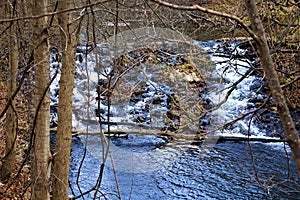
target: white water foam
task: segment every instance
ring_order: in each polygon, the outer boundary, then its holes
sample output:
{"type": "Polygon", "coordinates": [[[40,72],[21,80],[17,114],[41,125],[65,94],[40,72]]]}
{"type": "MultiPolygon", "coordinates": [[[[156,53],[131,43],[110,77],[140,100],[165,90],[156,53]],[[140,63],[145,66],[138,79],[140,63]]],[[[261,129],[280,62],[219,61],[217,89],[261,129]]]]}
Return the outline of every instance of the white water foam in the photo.
{"type": "MultiPolygon", "coordinates": [[[[212,71],[209,74],[208,81],[209,89],[208,98],[216,105],[223,101],[226,97],[226,95],[232,85],[247,73],[249,69],[253,68],[251,61],[244,59],[233,59],[228,55],[221,53],[223,43],[213,41],[205,42],[195,41],[194,44],[200,46],[202,50],[208,53],[210,60],[214,63],[212,71]]],[[[212,123],[216,128],[220,125],[225,124],[258,107],[248,100],[255,96],[259,99],[264,99],[266,97],[254,90],[252,86],[258,82],[261,82],[262,78],[250,73],[247,77],[242,80],[231,93],[225,103],[211,113],[212,123]]],[[[216,131],[216,133],[225,136],[248,137],[248,129],[250,134],[250,138],[280,139],[281,138],[267,136],[266,130],[260,128],[252,122],[249,129],[250,115],[244,119],[240,120],[227,129],[216,131]]],[[[246,50],[236,47],[237,43],[231,43],[227,48],[231,51],[233,55],[242,55],[246,53],[246,50]]],[[[284,143],[265,143],[274,147],[271,148],[279,147],[282,151],[284,143]]]]}
{"type": "MultiPolygon", "coordinates": [[[[220,49],[221,43],[205,43],[197,42],[196,44],[200,46],[205,51],[209,53],[211,61],[214,63],[214,68],[211,72],[211,81],[209,84],[209,89],[208,98],[216,105],[225,100],[227,92],[228,92],[233,84],[246,74],[248,70],[252,68],[250,61],[243,59],[232,59],[227,55],[220,53],[215,53],[220,49]]],[[[216,127],[227,123],[256,108],[255,105],[249,101],[251,97],[256,96],[261,99],[263,99],[262,95],[253,90],[251,86],[261,80],[261,78],[250,74],[240,82],[228,97],[225,103],[211,113],[212,124],[216,127]]],[[[229,136],[248,137],[248,129],[251,138],[273,138],[267,136],[265,131],[257,126],[252,122],[249,130],[250,116],[240,120],[228,128],[217,132],[217,134],[220,134],[224,136],[229,136]]],[[[232,43],[228,48],[232,51],[233,54],[243,54],[245,50],[235,47],[236,43],[232,43]]]]}

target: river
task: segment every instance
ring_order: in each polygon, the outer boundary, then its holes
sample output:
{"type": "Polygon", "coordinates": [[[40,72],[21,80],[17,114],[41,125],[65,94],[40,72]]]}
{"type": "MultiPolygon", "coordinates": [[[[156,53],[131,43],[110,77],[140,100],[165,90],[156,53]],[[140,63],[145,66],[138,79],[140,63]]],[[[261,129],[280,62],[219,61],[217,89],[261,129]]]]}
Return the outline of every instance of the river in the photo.
{"type": "MultiPolygon", "coordinates": [[[[169,199],[184,199],[188,200],[197,199],[299,199],[300,186],[295,166],[288,146],[281,143],[239,142],[229,142],[205,141],[201,143],[185,142],[169,143],[160,137],[150,136],[130,135],[125,138],[116,138],[111,140],[111,150],[113,157],[114,167],[109,156],[106,162],[99,191],[96,195],[94,191],[84,195],[84,199],[119,199],[113,168],[115,169],[122,199],[142,200],[169,199]]],[[[223,43],[214,41],[202,42],[196,40],[194,44],[200,48],[207,56],[209,66],[207,92],[201,95],[208,103],[207,107],[212,107],[222,101],[232,84],[240,79],[250,69],[251,61],[243,59],[236,59],[230,62],[226,54],[221,54],[223,43]]],[[[100,136],[80,136],[73,138],[71,157],[70,180],[70,194],[77,196],[93,187],[96,183],[103,159],[103,150],[100,136]]],[[[97,123],[82,123],[81,118],[90,119],[92,114],[88,112],[97,109],[95,97],[97,96],[96,89],[98,79],[95,66],[95,56],[91,55],[87,62],[78,62],[77,76],[73,106],[75,113],[73,117],[73,124],[76,129],[99,130],[97,123]],[[89,82],[85,77],[89,77],[89,82]],[[89,69],[85,70],[86,65],[89,69]]],[[[213,129],[219,125],[230,121],[254,108],[253,98],[263,101],[266,96],[257,90],[262,82],[261,78],[254,75],[248,75],[233,91],[225,103],[216,110],[212,111],[205,119],[210,121],[204,125],[208,129],[213,129]]],[[[247,136],[250,116],[228,128],[220,131],[215,131],[215,135],[247,136]]],[[[124,117],[126,112],[135,109],[135,113],[144,108],[145,100],[137,100],[135,104],[112,107],[112,116],[117,118],[124,117]]],[[[258,120],[254,117],[250,130],[251,137],[269,137],[271,133],[261,125],[254,123],[258,120]]],[[[150,79],[152,86],[159,87],[165,92],[170,92],[170,82],[163,82],[159,79],[160,86],[155,84],[156,68],[152,68],[152,72],[147,71],[146,77],[150,79]]],[[[52,106],[57,103],[58,80],[51,86],[52,106]]],[[[163,100],[159,107],[154,107],[163,113],[166,104],[163,100]]],[[[235,51],[245,51],[234,47],[235,42],[226,47],[235,51]]],[[[111,60],[110,55],[103,55],[102,59],[111,60]]],[[[133,76],[142,74],[143,69],[133,76]]],[[[56,119],[54,110],[51,118],[56,119]]],[[[153,98],[154,93],[149,92],[153,98]]],[[[107,48],[100,46],[102,50],[107,48]]],[[[157,93],[158,96],[163,94],[157,93]]]]}

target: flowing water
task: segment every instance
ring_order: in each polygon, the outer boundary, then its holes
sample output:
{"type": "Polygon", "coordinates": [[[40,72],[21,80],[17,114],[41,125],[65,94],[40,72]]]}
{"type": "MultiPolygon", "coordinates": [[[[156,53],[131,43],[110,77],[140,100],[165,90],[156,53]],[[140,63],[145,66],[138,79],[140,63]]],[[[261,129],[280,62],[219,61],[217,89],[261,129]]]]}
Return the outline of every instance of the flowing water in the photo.
{"type": "MultiPolygon", "coordinates": [[[[290,176],[296,177],[297,173],[295,171],[293,162],[287,159],[282,146],[267,145],[258,143],[252,144],[252,150],[255,155],[255,165],[259,177],[260,183],[255,180],[254,170],[251,158],[249,146],[244,143],[236,143],[228,142],[215,145],[213,151],[204,156],[197,146],[188,149],[173,162],[166,166],[150,173],[135,173],[133,167],[132,172],[124,172],[122,171],[117,173],[123,199],[211,199],[299,199],[298,192],[293,192],[299,189],[296,183],[283,181],[288,177],[288,168],[287,162],[291,163],[291,169],[290,176]]],[[[96,159],[93,155],[88,154],[84,162],[79,181],[79,185],[83,190],[87,189],[95,184],[100,165],[100,161],[96,159]]],[[[104,175],[100,189],[106,195],[107,199],[118,199],[112,168],[109,167],[104,170],[104,175]]],[[[71,180],[75,181],[77,174],[77,167],[83,153],[83,146],[78,139],[74,139],[72,158],[71,180]]],[[[93,199],[91,194],[87,199],[93,199]]],[[[76,189],[76,183],[72,185],[76,189]]]]}
{"type": "MultiPolygon", "coordinates": [[[[201,143],[189,143],[182,141],[175,144],[169,144],[162,138],[151,136],[130,135],[126,138],[118,138],[112,139],[111,148],[119,186],[122,199],[142,200],[167,199],[275,199],[299,199],[299,193],[300,189],[294,162],[291,157],[289,148],[281,143],[274,144],[238,142],[229,142],[205,141],[201,143]]],[[[218,53],[222,44],[211,40],[211,42],[194,42],[198,47],[207,52],[208,57],[212,62],[208,62],[211,68],[209,74],[210,78],[207,87],[207,92],[201,96],[208,102],[207,107],[211,108],[223,100],[233,83],[241,78],[250,68],[251,63],[249,60],[237,59],[231,62],[225,57],[218,53]]],[[[82,136],[73,138],[71,157],[70,182],[70,194],[79,195],[94,186],[98,177],[103,157],[102,141],[100,136],[82,136]]],[[[257,92],[257,85],[262,83],[261,78],[249,74],[246,79],[241,82],[231,94],[225,103],[205,117],[207,129],[213,129],[219,125],[230,121],[254,108],[255,104],[250,100],[254,98],[262,100],[265,98],[264,94],[257,92]]],[[[90,120],[86,123],[82,122],[83,118],[87,119],[91,118],[90,114],[83,110],[90,110],[92,114],[97,109],[95,97],[97,96],[96,89],[91,89],[88,94],[86,88],[96,88],[98,79],[95,68],[95,57],[91,56],[87,64],[90,70],[84,71],[85,64],[79,64],[79,68],[74,95],[74,127],[78,129],[99,130],[98,125],[90,120]],[[91,81],[85,80],[88,75],[91,81]],[[87,108],[87,102],[91,102],[87,108]]],[[[99,192],[94,197],[94,192],[84,195],[85,199],[119,199],[113,167],[110,157],[108,155],[99,192]]],[[[144,108],[146,99],[135,103],[112,108],[112,116],[118,118],[122,117],[132,123],[133,117],[126,113],[136,109],[138,114],[144,108]]],[[[215,132],[216,135],[235,135],[247,137],[250,117],[243,120],[224,130],[215,132]]],[[[251,137],[267,137],[268,132],[255,124],[253,119],[250,131],[251,137]]],[[[164,83],[159,79],[160,87],[165,92],[172,92],[168,81],[164,83]]],[[[155,86],[154,79],[156,69],[152,71],[147,71],[147,75],[155,86]]],[[[245,51],[237,48],[233,44],[227,47],[238,54],[245,51]]],[[[167,103],[162,101],[156,109],[163,113],[167,103]]],[[[57,89],[54,84],[51,91],[54,93],[57,89]]],[[[151,95],[163,95],[159,93],[154,94],[150,88],[151,95]]],[[[109,61],[111,56],[106,55],[109,61]]],[[[139,70],[138,75],[143,73],[139,70]]]]}

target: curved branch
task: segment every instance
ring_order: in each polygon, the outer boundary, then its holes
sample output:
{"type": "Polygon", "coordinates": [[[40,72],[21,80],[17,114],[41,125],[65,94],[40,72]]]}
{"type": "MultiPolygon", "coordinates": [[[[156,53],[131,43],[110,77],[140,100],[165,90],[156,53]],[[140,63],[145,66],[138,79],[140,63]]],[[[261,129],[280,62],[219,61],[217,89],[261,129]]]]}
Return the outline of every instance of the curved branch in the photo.
{"type": "Polygon", "coordinates": [[[234,15],[231,15],[227,13],[221,12],[206,8],[203,7],[198,5],[186,6],[178,5],[160,0],[150,0],[160,5],[174,9],[179,10],[197,10],[201,12],[217,16],[227,18],[233,20],[239,24],[254,40],[258,40],[259,39],[249,26],[248,26],[238,17],[234,15]]]}

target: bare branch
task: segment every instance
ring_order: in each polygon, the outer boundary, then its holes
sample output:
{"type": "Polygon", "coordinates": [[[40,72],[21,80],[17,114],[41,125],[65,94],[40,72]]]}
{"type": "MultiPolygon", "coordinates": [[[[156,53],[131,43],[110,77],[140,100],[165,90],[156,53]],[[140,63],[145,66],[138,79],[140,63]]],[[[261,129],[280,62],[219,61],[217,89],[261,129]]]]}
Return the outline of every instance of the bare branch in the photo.
{"type": "Polygon", "coordinates": [[[276,52],[280,47],[284,38],[286,37],[289,31],[292,26],[292,24],[293,26],[298,18],[299,20],[300,12],[300,8],[294,17],[290,22],[282,34],[277,42],[275,49],[273,49],[273,52],[276,52]]]}
{"type": "Polygon", "coordinates": [[[240,18],[234,15],[230,15],[230,14],[213,10],[206,8],[203,7],[195,4],[196,5],[189,6],[175,5],[177,4],[170,3],[160,0],[150,0],[152,1],[159,4],[160,5],[168,7],[173,9],[182,10],[197,10],[204,13],[211,14],[217,16],[226,18],[231,19],[238,23],[243,29],[248,32],[250,36],[256,40],[258,39],[258,38],[255,33],[251,30],[251,28],[244,23],[240,18]]]}
{"type": "Polygon", "coordinates": [[[300,80],[300,75],[298,76],[291,81],[283,85],[281,85],[281,88],[284,88],[294,83],[299,80],[300,80]]]}
{"type": "Polygon", "coordinates": [[[0,23],[9,22],[24,20],[29,19],[36,19],[48,16],[51,16],[64,13],[67,12],[73,11],[80,10],[87,8],[93,7],[100,4],[106,3],[111,1],[113,0],[102,0],[94,3],[88,4],[82,6],[70,8],[54,12],[47,13],[39,15],[27,16],[14,18],[6,19],[0,19],[0,23]]]}

